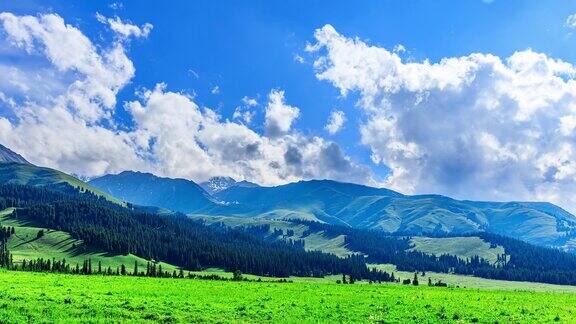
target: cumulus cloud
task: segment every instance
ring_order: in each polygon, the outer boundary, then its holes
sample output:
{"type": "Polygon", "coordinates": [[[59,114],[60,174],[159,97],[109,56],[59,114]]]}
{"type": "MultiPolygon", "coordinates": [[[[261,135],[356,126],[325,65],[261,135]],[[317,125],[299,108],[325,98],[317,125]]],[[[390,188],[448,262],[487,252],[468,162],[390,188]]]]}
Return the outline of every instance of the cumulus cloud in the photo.
{"type": "MultiPolygon", "coordinates": [[[[208,109],[203,110],[194,103],[192,98],[183,94],[166,91],[165,85],[160,84],[153,90],[146,91],[142,96],[141,100],[128,103],[127,107],[137,124],[136,130],[133,134],[141,150],[153,157],[152,168],[162,174],[204,180],[213,175],[225,175],[271,185],[311,178],[326,178],[362,182],[373,182],[370,170],[355,163],[341,151],[338,145],[318,137],[310,138],[295,132],[273,137],[260,135],[244,125],[222,120],[216,113],[208,109]]],[[[280,90],[272,90],[268,105],[279,105],[280,90]]],[[[282,105],[287,106],[281,99],[282,105]]]]}
{"type": "Polygon", "coordinates": [[[284,91],[278,90],[272,90],[269,95],[269,101],[265,113],[265,122],[266,134],[272,137],[276,137],[284,135],[290,131],[293,123],[300,115],[300,110],[296,107],[285,104],[284,91]]]}
{"type": "MultiPolygon", "coordinates": [[[[33,163],[85,176],[95,176],[129,169],[152,172],[163,176],[180,177],[201,181],[217,175],[230,176],[240,180],[244,179],[267,185],[271,185],[312,178],[326,178],[364,183],[375,183],[369,169],[352,161],[336,144],[319,137],[306,136],[292,129],[293,122],[299,115],[299,108],[286,104],[283,90],[271,90],[266,107],[266,134],[259,134],[242,123],[225,121],[214,111],[198,106],[189,94],[167,90],[167,85],[159,83],[152,89],[139,91],[137,98],[124,103],[123,107],[133,123],[133,128],[120,130],[115,127],[116,95],[134,76],[135,69],[125,50],[126,39],[117,40],[107,46],[96,46],[77,28],[68,24],[58,15],[18,16],[3,12],[0,16],[0,41],[17,50],[21,64],[0,65],[0,70],[8,72],[0,82],[0,142],[20,153],[33,163]],[[40,78],[51,85],[45,88],[36,84],[40,78]],[[40,65],[40,70],[33,68],[40,65]]],[[[254,99],[246,98],[243,103],[248,107],[258,104],[254,99]]]]}
{"type": "Polygon", "coordinates": [[[333,111],[332,111],[328,119],[327,125],[325,127],[326,130],[332,135],[336,134],[343,126],[346,120],[345,114],[343,111],[335,110],[333,111]]]}
{"type": "Polygon", "coordinates": [[[215,86],[211,89],[210,93],[215,95],[220,93],[220,89],[219,86],[215,86]]]}
{"type": "Polygon", "coordinates": [[[353,91],[361,95],[358,103],[367,118],[360,126],[362,143],[371,149],[373,162],[385,164],[392,170],[387,183],[393,188],[412,193],[433,192],[475,199],[509,199],[550,200],[575,210],[576,204],[576,151],[575,145],[576,95],[575,66],[530,50],[519,51],[505,59],[494,55],[476,53],[461,57],[448,57],[436,62],[405,62],[395,53],[340,34],[329,24],[315,32],[316,43],[306,48],[317,56],[314,63],[317,78],[331,83],[345,96],[353,91]]]}
{"type": "MultiPolygon", "coordinates": [[[[105,116],[109,116],[110,112],[116,105],[116,93],[133,77],[135,69],[131,61],[127,58],[123,46],[119,44],[114,44],[106,50],[98,51],[91,41],[76,28],[64,23],[63,19],[57,15],[52,14],[42,15],[38,17],[30,16],[16,16],[10,13],[0,13],[0,22],[10,43],[31,53],[35,51],[41,52],[60,75],[67,72],[77,73],[80,77],[75,79],[73,83],[68,85],[64,93],[45,94],[55,98],[59,105],[71,107],[78,116],[89,121],[94,121],[105,116]]],[[[21,72],[25,74],[28,67],[22,69],[11,66],[12,71],[17,74],[21,72]]],[[[25,93],[27,88],[21,88],[25,93]]]]}
{"type": "Polygon", "coordinates": [[[147,38],[152,30],[153,29],[153,25],[149,23],[146,23],[141,26],[138,26],[128,22],[122,20],[117,16],[113,18],[108,18],[104,16],[97,12],[96,17],[99,22],[106,24],[116,33],[122,37],[125,38],[133,37],[138,38],[147,38]]]}

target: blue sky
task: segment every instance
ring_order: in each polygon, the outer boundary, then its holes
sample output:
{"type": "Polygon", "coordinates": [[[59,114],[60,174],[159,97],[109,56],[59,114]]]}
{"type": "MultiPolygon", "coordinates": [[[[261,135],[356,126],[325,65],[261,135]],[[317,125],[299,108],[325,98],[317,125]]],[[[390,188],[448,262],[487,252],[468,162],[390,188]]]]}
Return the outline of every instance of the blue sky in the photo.
{"type": "MultiPolygon", "coordinates": [[[[269,94],[274,89],[284,91],[284,104],[299,108],[299,115],[290,126],[307,139],[317,136],[328,142],[335,142],[347,158],[358,166],[371,170],[370,181],[352,177],[350,181],[385,185],[407,192],[435,191],[464,198],[519,199],[538,200],[547,198],[573,205],[548,187],[533,189],[549,180],[536,180],[519,175],[508,182],[519,184],[511,188],[485,178],[480,172],[470,180],[454,185],[454,180],[442,180],[446,171],[457,176],[483,167],[446,166],[453,156],[433,157],[444,161],[428,169],[419,170],[419,178],[439,168],[443,170],[434,176],[435,181],[409,179],[412,185],[390,182],[387,178],[392,172],[387,166],[398,157],[384,155],[381,146],[361,133],[363,126],[378,118],[358,101],[366,96],[360,84],[353,85],[346,96],[342,95],[343,87],[330,78],[319,79],[313,62],[326,53],[305,51],[306,45],[317,43],[314,32],[328,24],[349,41],[357,38],[367,45],[392,51],[399,43],[406,49],[398,54],[404,63],[429,61],[434,63],[446,58],[468,56],[472,53],[492,54],[504,61],[518,51],[531,50],[572,64],[576,62],[574,29],[566,25],[567,18],[576,11],[576,4],[568,1],[531,1],[495,0],[490,2],[478,0],[460,1],[247,1],[243,2],[197,1],[164,2],[150,1],[24,1],[0,3],[0,12],[8,12],[17,16],[55,14],[82,32],[100,51],[109,48],[118,37],[104,24],[96,19],[96,13],[138,26],[149,23],[154,26],[148,37],[136,37],[122,43],[128,57],[135,67],[135,73],[117,92],[113,120],[98,120],[99,124],[115,124],[118,129],[129,131],[135,128],[134,114],[124,108],[126,103],[139,100],[135,93],[153,89],[160,81],[166,84],[165,91],[189,94],[197,106],[211,108],[225,120],[233,120],[233,113],[245,96],[256,99],[259,105],[249,108],[256,113],[248,128],[260,135],[266,136],[266,110],[269,94]],[[336,134],[329,134],[325,128],[329,114],[335,110],[341,110],[347,118],[343,126],[336,134]],[[470,189],[479,181],[484,181],[495,190],[488,194],[470,189]],[[374,154],[385,157],[376,164],[374,154]],[[296,56],[302,57],[304,62],[297,62],[296,56]]],[[[31,160],[81,175],[94,176],[104,172],[118,172],[122,167],[82,168],[79,163],[87,153],[77,153],[74,161],[61,158],[70,152],[57,152],[50,156],[44,156],[33,150],[26,151],[27,142],[23,139],[9,142],[31,160]]],[[[299,178],[328,177],[336,173],[312,171],[297,175],[285,170],[284,179],[291,181],[299,178]]],[[[168,176],[184,176],[198,180],[199,175],[173,172],[165,165],[157,169],[136,164],[128,164],[135,168],[151,169],[168,176]]],[[[222,173],[257,181],[252,172],[244,173],[231,167],[222,173]]],[[[9,66],[27,54],[20,52],[14,56],[0,54],[0,62],[9,66]]],[[[512,140],[494,130],[487,132],[498,139],[500,144],[512,140]]],[[[575,184],[561,179],[553,187],[572,188],[575,184]]],[[[530,167],[556,171],[563,168],[550,164],[530,167]]],[[[15,113],[5,108],[0,111],[7,117],[15,113]]],[[[151,153],[148,159],[159,160],[157,153],[151,153]]],[[[347,180],[343,175],[336,175],[337,180],[347,180]]],[[[408,168],[409,164],[405,163],[396,170],[408,168]]],[[[426,143],[413,141],[425,148],[426,143]]],[[[419,128],[415,121],[411,128],[419,128]]]]}

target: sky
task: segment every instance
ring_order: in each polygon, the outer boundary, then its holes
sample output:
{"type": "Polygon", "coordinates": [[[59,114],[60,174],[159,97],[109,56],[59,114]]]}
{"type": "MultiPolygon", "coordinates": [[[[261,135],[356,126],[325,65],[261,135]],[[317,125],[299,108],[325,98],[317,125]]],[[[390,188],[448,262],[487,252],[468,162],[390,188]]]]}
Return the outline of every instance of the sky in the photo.
{"type": "Polygon", "coordinates": [[[576,208],[576,34],[576,1],[469,0],[465,1],[163,1],[22,1],[0,2],[0,141],[35,164],[56,168],[86,179],[130,169],[203,182],[213,176],[226,176],[270,186],[306,179],[330,179],[390,188],[407,194],[438,193],[461,199],[551,201],[573,212],[576,208]]]}

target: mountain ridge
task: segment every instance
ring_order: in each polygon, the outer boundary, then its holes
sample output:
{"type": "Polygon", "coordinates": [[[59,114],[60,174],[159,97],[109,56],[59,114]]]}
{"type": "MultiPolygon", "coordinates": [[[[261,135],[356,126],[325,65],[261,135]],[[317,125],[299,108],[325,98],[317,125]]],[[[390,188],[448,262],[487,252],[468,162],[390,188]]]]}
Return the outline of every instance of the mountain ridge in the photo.
{"type": "Polygon", "coordinates": [[[258,187],[258,185],[254,183],[245,180],[239,181],[229,177],[218,176],[220,177],[215,177],[211,178],[207,181],[199,183],[200,186],[210,194],[213,195],[224,190],[234,187],[238,186],[243,187],[258,187]]]}
{"type": "Polygon", "coordinates": [[[111,195],[131,203],[144,206],[154,206],[185,213],[198,212],[204,208],[208,208],[218,203],[201,187],[193,181],[180,178],[173,178],[159,177],[149,173],[133,171],[124,171],[117,174],[111,174],[90,180],[89,184],[111,195]]]}

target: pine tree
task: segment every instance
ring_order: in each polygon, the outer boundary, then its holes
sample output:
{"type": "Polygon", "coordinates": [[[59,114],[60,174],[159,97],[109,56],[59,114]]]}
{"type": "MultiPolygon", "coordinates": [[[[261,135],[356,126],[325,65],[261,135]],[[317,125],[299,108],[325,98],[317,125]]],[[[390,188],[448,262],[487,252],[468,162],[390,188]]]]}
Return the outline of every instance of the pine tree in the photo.
{"type": "Polygon", "coordinates": [[[135,260],[133,274],[134,276],[138,276],[138,262],[139,261],[135,260]]]}
{"type": "Polygon", "coordinates": [[[417,272],[414,273],[414,279],[413,277],[412,283],[414,286],[418,286],[419,285],[417,272]]]}

